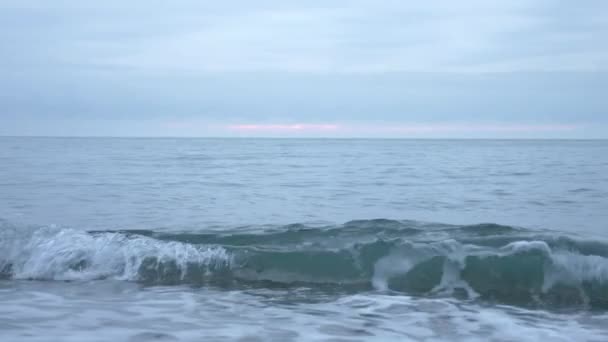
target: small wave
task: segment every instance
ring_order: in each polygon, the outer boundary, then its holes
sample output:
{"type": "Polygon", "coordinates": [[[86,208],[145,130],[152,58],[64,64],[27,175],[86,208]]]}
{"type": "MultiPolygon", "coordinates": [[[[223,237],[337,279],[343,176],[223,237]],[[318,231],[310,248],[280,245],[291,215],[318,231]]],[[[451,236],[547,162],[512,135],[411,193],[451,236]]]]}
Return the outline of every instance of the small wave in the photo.
{"type": "Polygon", "coordinates": [[[581,193],[592,192],[593,190],[594,189],[586,188],[578,188],[574,189],[568,190],[569,193],[581,193]]]}
{"type": "Polygon", "coordinates": [[[182,279],[186,276],[187,265],[196,264],[199,271],[210,272],[217,269],[229,268],[232,261],[230,253],[220,246],[207,246],[159,241],[153,238],[117,233],[93,234],[76,230],[47,227],[34,230],[28,233],[21,229],[3,229],[0,244],[0,264],[1,276],[17,279],[48,280],[88,280],[112,278],[123,280],[138,281],[142,280],[142,271],[148,268],[154,262],[159,270],[165,265],[174,265],[179,269],[182,279]]]}
{"type": "Polygon", "coordinates": [[[176,284],[232,286],[289,286],[329,287],[351,291],[380,290],[427,296],[444,295],[524,305],[575,306],[608,309],[608,243],[587,240],[493,224],[465,226],[434,225],[409,221],[369,220],[349,222],[340,226],[317,227],[295,225],[247,233],[228,231],[221,233],[162,233],[149,230],[103,231],[88,232],[52,227],[34,228],[14,227],[3,224],[0,231],[0,277],[12,279],[55,280],[82,280],[113,279],[138,282],[148,285],[169,285],[176,284]]]}

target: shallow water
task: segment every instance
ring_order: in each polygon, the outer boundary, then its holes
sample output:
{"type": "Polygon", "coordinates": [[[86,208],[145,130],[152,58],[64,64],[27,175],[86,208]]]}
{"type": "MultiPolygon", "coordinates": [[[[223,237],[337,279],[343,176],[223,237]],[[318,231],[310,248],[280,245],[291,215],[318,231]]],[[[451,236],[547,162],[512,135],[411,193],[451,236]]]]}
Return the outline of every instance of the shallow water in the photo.
{"type": "Polygon", "coordinates": [[[0,337],[7,340],[60,341],[239,340],[246,341],[335,340],[386,340],[605,341],[608,335],[608,141],[287,140],[275,139],[206,139],[0,138],[0,337]]]}
{"type": "Polygon", "coordinates": [[[437,341],[445,340],[476,341],[574,341],[606,341],[607,336],[608,315],[587,312],[557,313],[503,306],[487,306],[445,298],[417,298],[376,293],[341,295],[320,294],[306,289],[280,290],[250,290],[228,291],[210,288],[160,287],[143,288],[131,283],[101,281],[92,283],[54,283],[24,282],[0,283],[2,334],[8,340],[41,341],[175,341],[229,341],[297,341],[302,340],[325,341],[437,341]]]}

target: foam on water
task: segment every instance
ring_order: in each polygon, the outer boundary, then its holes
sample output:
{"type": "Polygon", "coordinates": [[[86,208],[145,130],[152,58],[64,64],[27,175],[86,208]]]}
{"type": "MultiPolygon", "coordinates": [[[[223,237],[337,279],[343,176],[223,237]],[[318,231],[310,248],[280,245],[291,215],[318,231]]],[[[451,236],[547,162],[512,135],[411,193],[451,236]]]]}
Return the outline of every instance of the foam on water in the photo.
{"type": "Polygon", "coordinates": [[[442,232],[452,238],[429,241],[428,234],[406,228],[400,238],[398,229],[376,230],[374,236],[369,236],[369,230],[363,230],[359,236],[349,223],[341,227],[311,229],[300,225],[267,232],[241,234],[231,233],[197,235],[190,233],[164,235],[152,232],[84,232],[66,228],[48,227],[28,229],[7,226],[0,233],[0,272],[5,278],[39,280],[85,280],[110,279],[139,282],[150,285],[198,285],[277,287],[316,287],[351,292],[375,290],[434,296],[454,296],[464,299],[480,299],[520,305],[608,308],[608,259],[600,255],[589,254],[582,242],[579,250],[550,247],[551,239],[541,240],[536,232],[530,232],[527,241],[521,230],[501,228],[491,235],[477,227],[441,227],[442,232]],[[498,247],[485,246],[482,240],[514,235],[517,240],[498,247]],[[476,235],[479,244],[471,244],[471,235],[476,235]]]}
{"type": "Polygon", "coordinates": [[[153,259],[158,263],[169,262],[176,264],[179,277],[184,278],[188,269],[186,264],[193,263],[208,271],[224,267],[229,267],[232,262],[232,256],[223,247],[194,245],[175,242],[165,242],[142,236],[129,236],[119,233],[109,233],[93,235],[82,231],[52,227],[46,227],[30,231],[19,229],[3,229],[0,233],[0,269],[15,279],[54,280],[89,280],[110,278],[123,280],[136,281],[140,279],[142,266],[146,261],[153,259]]]}
{"type": "Polygon", "coordinates": [[[71,341],[188,341],[334,341],[338,340],[391,341],[554,341],[603,341],[608,339],[608,315],[588,312],[561,313],[504,306],[491,307],[444,298],[419,298],[372,293],[337,296],[321,296],[307,289],[281,290],[220,291],[208,288],[192,289],[181,287],[157,287],[138,289],[127,284],[104,281],[87,285],[31,282],[5,285],[0,282],[0,300],[3,304],[0,308],[0,337],[8,341],[16,340],[29,342],[54,340],[71,341]],[[104,296],[90,297],[88,293],[98,293],[104,296]],[[103,327],[103,334],[97,334],[99,327],[103,327]]]}

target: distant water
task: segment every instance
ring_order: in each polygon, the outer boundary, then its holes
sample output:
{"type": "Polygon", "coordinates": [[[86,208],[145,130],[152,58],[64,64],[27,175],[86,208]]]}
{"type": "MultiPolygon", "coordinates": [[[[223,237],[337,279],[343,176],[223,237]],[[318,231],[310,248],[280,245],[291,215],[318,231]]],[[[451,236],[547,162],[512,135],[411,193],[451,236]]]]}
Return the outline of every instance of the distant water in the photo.
{"type": "Polygon", "coordinates": [[[0,138],[0,340],[15,341],[444,341],[608,341],[608,141],[410,140],[15,138],[0,138]]]}

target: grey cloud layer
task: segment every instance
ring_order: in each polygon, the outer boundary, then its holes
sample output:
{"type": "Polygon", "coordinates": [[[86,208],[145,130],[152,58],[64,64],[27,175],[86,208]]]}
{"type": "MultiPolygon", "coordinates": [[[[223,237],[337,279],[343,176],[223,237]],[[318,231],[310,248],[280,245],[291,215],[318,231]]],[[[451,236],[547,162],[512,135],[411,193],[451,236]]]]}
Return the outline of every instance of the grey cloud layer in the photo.
{"type": "Polygon", "coordinates": [[[96,2],[66,1],[26,1],[6,1],[1,4],[2,39],[13,45],[6,59],[18,62],[125,66],[135,68],[216,71],[226,70],[353,71],[471,71],[608,70],[608,48],[603,44],[608,32],[608,2],[596,0],[567,3],[552,1],[435,1],[414,3],[399,1],[313,1],[309,2],[247,1],[182,1],[177,3],[162,1],[112,1],[96,2]]]}
{"type": "Polygon", "coordinates": [[[0,102],[5,129],[0,134],[19,133],[19,128],[35,124],[36,120],[94,120],[195,118],[215,122],[310,122],[315,121],[476,122],[608,123],[608,101],[602,90],[608,87],[608,2],[599,0],[573,2],[513,0],[509,1],[344,1],[127,1],[110,0],[105,2],[8,0],[0,3],[0,41],[4,49],[0,56],[0,102]]]}

